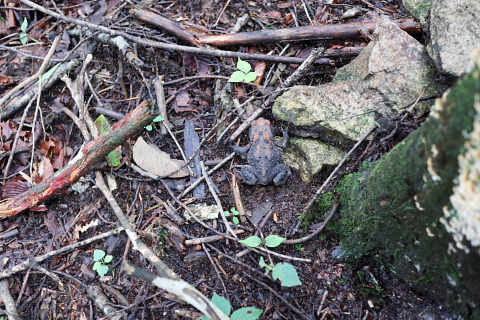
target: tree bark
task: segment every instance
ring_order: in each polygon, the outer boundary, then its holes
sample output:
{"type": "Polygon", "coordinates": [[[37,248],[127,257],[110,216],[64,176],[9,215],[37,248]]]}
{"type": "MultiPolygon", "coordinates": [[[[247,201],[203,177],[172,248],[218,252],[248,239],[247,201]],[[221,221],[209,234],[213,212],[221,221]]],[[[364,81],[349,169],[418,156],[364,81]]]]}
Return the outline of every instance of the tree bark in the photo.
{"type": "Polygon", "coordinates": [[[106,133],[102,135],[97,139],[86,144],[84,148],[80,150],[78,155],[65,166],[49,178],[43,181],[32,188],[20,194],[13,198],[3,200],[0,204],[0,220],[12,217],[23,211],[35,206],[56,194],[59,190],[63,189],[76,181],[83,175],[95,169],[98,164],[102,162],[109,153],[128,139],[133,138],[143,130],[145,126],[151,123],[157,112],[148,99],[139,106],[128,114],[114,125],[112,131],[106,133]]]}
{"type": "Polygon", "coordinates": [[[342,236],[344,248],[351,257],[374,256],[390,267],[415,289],[454,309],[467,319],[480,319],[480,235],[480,56],[479,52],[476,66],[437,102],[425,123],[374,165],[365,166],[359,173],[345,177],[339,189],[341,193],[340,218],[334,223],[342,236]]]}

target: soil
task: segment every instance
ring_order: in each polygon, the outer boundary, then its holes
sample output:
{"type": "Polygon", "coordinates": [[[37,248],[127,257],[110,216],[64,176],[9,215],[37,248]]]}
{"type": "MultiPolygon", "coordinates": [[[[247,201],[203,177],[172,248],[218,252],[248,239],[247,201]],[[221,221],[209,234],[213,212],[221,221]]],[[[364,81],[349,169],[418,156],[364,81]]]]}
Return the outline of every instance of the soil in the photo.
{"type": "MultiPolygon", "coordinates": [[[[392,271],[376,262],[374,257],[349,262],[338,256],[341,241],[333,230],[326,229],[318,236],[300,245],[282,245],[271,250],[286,256],[311,260],[307,262],[252,252],[236,259],[236,254],[246,248],[239,243],[223,240],[202,245],[184,246],[182,239],[211,236],[215,233],[195,222],[173,223],[177,231],[164,227],[171,217],[163,202],[172,202],[171,210],[183,216],[183,208],[177,205],[160,181],[139,174],[129,168],[134,140],[123,144],[124,164],[114,169],[104,163],[100,169],[112,176],[118,187],[113,194],[149,247],[182,278],[210,298],[216,293],[228,299],[234,311],[246,306],[263,309],[262,319],[453,319],[436,301],[411,291],[392,271]],[[302,282],[301,286],[283,287],[259,266],[260,256],[275,263],[288,262],[294,266],[302,282]]],[[[88,285],[99,285],[114,308],[124,312],[127,319],[196,319],[201,315],[193,308],[143,280],[126,276],[122,271],[123,260],[154,272],[153,268],[138,251],[133,250],[126,235],[121,233],[48,259],[6,279],[21,319],[106,319],[105,314],[97,308],[87,292],[88,285]],[[93,269],[96,248],[114,257],[106,277],[100,277],[93,269]]],[[[236,69],[236,59],[204,56],[162,50],[139,45],[134,50],[146,66],[141,74],[109,45],[99,43],[88,71],[92,86],[86,85],[85,100],[93,118],[97,118],[93,108],[100,106],[125,114],[150,96],[142,78],[152,79],[159,74],[165,76],[166,98],[173,97],[167,116],[174,125],[172,131],[180,145],[184,145],[183,131],[185,120],[193,120],[200,139],[208,138],[199,155],[203,161],[217,163],[231,153],[233,145],[216,143],[216,126],[220,117],[230,123],[235,117],[213,101],[218,89],[216,78],[189,79],[168,85],[169,81],[199,75],[231,75],[236,69]]],[[[120,224],[103,195],[94,185],[95,175],[91,173],[84,176],[81,182],[86,188],[81,191],[66,190],[46,202],[43,211],[28,211],[0,222],[0,236],[10,230],[19,230],[15,236],[0,238],[1,269],[6,270],[26,260],[114,229],[120,224]]],[[[300,0],[294,7],[287,2],[269,1],[234,1],[229,4],[206,0],[202,1],[167,1],[154,3],[149,8],[175,21],[186,21],[208,29],[214,34],[226,33],[245,12],[255,17],[242,31],[258,30],[260,24],[268,28],[286,28],[296,26],[288,17],[295,11],[298,25],[310,25],[300,0]]],[[[298,228],[298,223],[306,205],[334,168],[328,167],[306,184],[295,169],[284,186],[251,186],[240,183],[240,194],[247,214],[262,212],[272,214],[261,231],[263,236],[274,235],[295,239],[309,234],[308,227],[324,221],[324,212],[316,212],[298,228]]],[[[42,158],[56,147],[66,151],[64,164],[77,153],[84,141],[79,129],[58,105],[76,111],[75,102],[62,82],[42,93],[40,105],[44,131],[35,148],[33,176],[39,183],[42,158]],[[45,140],[53,144],[46,148],[45,140]]],[[[180,40],[133,19],[129,14],[130,4],[119,7],[114,0],[107,2],[120,10],[112,17],[103,16],[97,3],[86,4],[81,1],[68,1],[59,8],[77,19],[81,9],[99,13],[103,25],[158,40],[183,44],[180,40]]],[[[307,2],[313,19],[319,24],[343,23],[341,16],[345,8],[357,6],[369,13],[358,19],[371,19],[381,13],[397,18],[409,17],[397,1],[367,3],[350,0],[329,5],[307,2]]],[[[362,162],[376,160],[400,142],[392,137],[383,140],[389,133],[378,133],[373,140],[364,142],[327,188],[333,192],[341,176],[355,171],[362,162]]],[[[10,51],[2,51],[2,79],[13,78],[11,83],[2,82],[2,91],[10,90],[40,66],[41,60],[25,58],[10,51]]],[[[247,161],[237,156],[211,175],[224,210],[238,206],[232,191],[232,178],[247,161]]],[[[38,27],[35,38],[51,44],[51,36],[74,27],[70,24],[41,20],[44,14],[25,11],[15,11],[38,27]]],[[[337,68],[347,63],[351,58],[342,58],[318,67],[302,77],[296,84],[316,84],[329,81],[337,68]]],[[[145,140],[155,144],[173,158],[182,159],[178,149],[170,134],[161,134],[160,126],[156,124],[155,129],[141,133],[145,140]]],[[[300,54],[319,46],[366,46],[365,39],[293,42],[290,48],[300,54]]],[[[252,85],[236,84],[232,95],[242,103],[254,95],[258,101],[266,100],[252,85]]],[[[20,153],[14,157],[10,175],[22,171],[29,175],[30,156],[20,153]]],[[[415,129],[422,120],[405,113],[394,119],[407,134],[415,129]]],[[[279,52],[284,44],[260,44],[246,48],[249,53],[279,52]]],[[[268,109],[261,115],[270,120],[277,137],[290,125],[276,120],[268,109]]],[[[176,196],[190,183],[185,179],[172,179],[168,182],[176,196]]],[[[2,134],[6,143],[13,138],[6,138],[5,127],[17,130],[21,113],[17,118],[2,122],[2,134]]],[[[245,229],[242,239],[254,234],[255,226],[248,219],[237,227],[245,229]]],[[[206,187],[206,196],[192,203],[214,205],[216,201],[206,187]]],[[[59,53],[73,49],[78,39],[65,39],[59,53]]],[[[222,233],[227,232],[221,222],[205,221],[210,226],[215,226],[222,233]]],[[[298,65],[287,65],[281,77],[286,78],[298,65]]],[[[71,54],[81,56],[86,48],[80,44],[71,54]]],[[[33,55],[43,55],[49,49],[30,49],[33,55]]],[[[244,146],[249,140],[245,131],[238,142],[244,146]]],[[[27,115],[27,123],[33,123],[33,107],[27,115]]],[[[1,168],[5,169],[7,156],[1,158],[1,168]]],[[[26,130],[20,141],[29,141],[26,130]]],[[[241,122],[228,130],[233,132],[241,122]]],[[[3,17],[8,9],[0,9],[3,17]]],[[[233,52],[240,48],[228,47],[233,52]]],[[[261,64],[251,60],[255,67],[261,64]]]]}

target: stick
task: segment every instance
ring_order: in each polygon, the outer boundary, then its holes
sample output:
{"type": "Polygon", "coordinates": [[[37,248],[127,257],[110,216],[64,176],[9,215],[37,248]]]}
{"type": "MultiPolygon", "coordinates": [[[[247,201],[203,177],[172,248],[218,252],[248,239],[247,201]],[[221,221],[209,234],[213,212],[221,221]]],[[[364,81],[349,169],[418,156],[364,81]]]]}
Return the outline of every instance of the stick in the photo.
{"type": "Polygon", "coordinates": [[[146,100],[139,107],[135,109],[113,126],[113,130],[101,136],[97,139],[87,144],[70,163],[50,177],[36,186],[17,196],[0,203],[0,220],[8,217],[12,217],[23,211],[40,203],[75,181],[86,173],[94,169],[96,165],[102,162],[107,154],[125,141],[135,136],[143,130],[146,125],[150,123],[157,114],[150,105],[150,101],[146,100]]]}

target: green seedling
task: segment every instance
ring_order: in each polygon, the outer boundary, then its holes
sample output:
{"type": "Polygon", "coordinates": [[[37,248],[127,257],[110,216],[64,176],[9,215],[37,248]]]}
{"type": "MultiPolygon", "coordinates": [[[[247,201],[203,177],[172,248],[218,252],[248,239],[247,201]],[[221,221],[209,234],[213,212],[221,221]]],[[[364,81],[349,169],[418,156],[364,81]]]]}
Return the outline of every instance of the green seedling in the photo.
{"type": "Polygon", "coordinates": [[[233,73],[228,81],[229,82],[252,82],[256,79],[257,75],[254,71],[250,71],[252,70],[251,64],[245,61],[244,61],[240,58],[238,58],[237,66],[238,70],[233,73]]]}
{"type": "MultiPolygon", "coordinates": [[[[231,320],[255,320],[259,318],[263,312],[263,310],[250,307],[245,307],[237,310],[231,313],[232,308],[230,302],[225,298],[214,293],[212,299],[211,298],[212,303],[216,305],[222,312],[229,316],[231,320]]],[[[207,316],[204,316],[196,320],[211,320],[211,318],[207,316]]]]}
{"type": "Polygon", "coordinates": [[[22,31],[19,38],[22,45],[26,45],[28,41],[28,36],[26,32],[27,29],[29,24],[27,19],[25,17],[24,20],[21,25],[21,29],[22,31]]]}
{"type": "Polygon", "coordinates": [[[240,220],[235,216],[239,216],[240,214],[236,208],[234,207],[232,207],[230,211],[224,211],[224,215],[227,217],[232,216],[232,222],[235,224],[240,224],[240,220]]]}
{"type": "MultiPolygon", "coordinates": [[[[259,262],[259,266],[266,268],[267,273],[271,271],[273,279],[279,279],[282,286],[290,287],[293,286],[297,286],[302,284],[300,280],[297,272],[294,266],[289,263],[279,263],[275,265],[273,264],[271,265],[266,263],[262,256],[259,262]]],[[[270,235],[265,238],[264,242],[259,236],[251,236],[244,240],[238,241],[250,247],[257,247],[263,244],[268,247],[276,247],[283,243],[286,239],[276,235],[270,235]]]]}
{"type": "MultiPolygon", "coordinates": [[[[153,121],[154,123],[164,121],[164,118],[161,116],[159,115],[153,119],[153,121]]],[[[151,125],[148,125],[144,128],[148,131],[152,131],[153,129],[153,125],[149,124],[151,125]]]]}
{"type": "Polygon", "coordinates": [[[94,262],[93,270],[98,272],[97,273],[101,276],[105,276],[109,270],[109,268],[106,264],[110,263],[113,259],[113,255],[106,255],[106,252],[102,250],[94,250],[94,258],[95,264],[94,262]]]}
{"type": "Polygon", "coordinates": [[[260,237],[256,236],[251,236],[243,240],[240,240],[239,242],[246,245],[250,247],[257,247],[263,244],[268,247],[277,247],[287,239],[276,235],[270,235],[265,238],[264,242],[260,237]]]}
{"type": "Polygon", "coordinates": [[[300,280],[297,272],[294,266],[289,263],[282,262],[275,265],[271,265],[266,263],[263,257],[261,257],[259,263],[260,266],[266,268],[268,274],[271,270],[273,279],[279,279],[282,286],[288,287],[297,286],[302,284],[300,280]]]}

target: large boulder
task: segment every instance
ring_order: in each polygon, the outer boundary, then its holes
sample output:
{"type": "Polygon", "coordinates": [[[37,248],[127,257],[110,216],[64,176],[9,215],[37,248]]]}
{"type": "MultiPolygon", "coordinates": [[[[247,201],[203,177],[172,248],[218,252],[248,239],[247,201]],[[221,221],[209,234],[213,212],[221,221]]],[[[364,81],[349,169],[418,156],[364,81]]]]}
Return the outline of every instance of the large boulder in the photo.
{"type": "MultiPolygon", "coordinates": [[[[304,86],[296,86],[278,98],[273,107],[273,114],[283,120],[291,122],[298,126],[323,126],[327,134],[331,133],[335,139],[342,137],[358,141],[375,124],[374,110],[388,117],[393,117],[401,111],[401,107],[421,96],[436,93],[438,88],[432,84],[435,73],[435,69],[431,60],[428,55],[424,46],[397,26],[386,17],[382,17],[378,22],[374,35],[374,39],[358,57],[348,65],[338,70],[334,82],[316,87],[304,86]]],[[[417,108],[425,108],[426,104],[418,103],[417,108]]]]}
{"type": "Polygon", "coordinates": [[[475,49],[480,47],[480,0],[433,0],[430,19],[430,43],[428,46],[428,50],[438,69],[443,73],[452,77],[457,77],[464,73],[467,64],[470,58],[470,53],[475,49]]]}

